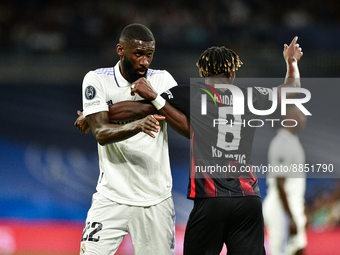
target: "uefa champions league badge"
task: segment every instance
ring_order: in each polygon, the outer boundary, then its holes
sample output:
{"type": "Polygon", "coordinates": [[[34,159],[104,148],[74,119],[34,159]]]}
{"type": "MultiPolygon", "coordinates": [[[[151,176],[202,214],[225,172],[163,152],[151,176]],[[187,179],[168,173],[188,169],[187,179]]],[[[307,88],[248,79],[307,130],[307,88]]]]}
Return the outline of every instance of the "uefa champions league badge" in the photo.
{"type": "Polygon", "coordinates": [[[265,95],[269,94],[268,98],[271,102],[272,100],[272,89],[268,88],[260,87],[253,87],[256,89],[262,94],[265,95]]]}
{"type": "Polygon", "coordinates": [[[94,87],[92,86],[87,86],[85,90],[85,95],[86,99],[90,100],[94,98],[96,94],[96,91],[94,87]]]}
{"type": "Polygon", "coordinates": [[[266,95],[269,93],[269,89],[268,88],[260,87],[255,87],[255,89],[257,89],[261,94],[266,95]]]}
{"type": "Polygon", "coordinates": [[[82,243],[80,255],[81,255],[85,254],[86,250],[86,248],[85,243],[82,243]]]}

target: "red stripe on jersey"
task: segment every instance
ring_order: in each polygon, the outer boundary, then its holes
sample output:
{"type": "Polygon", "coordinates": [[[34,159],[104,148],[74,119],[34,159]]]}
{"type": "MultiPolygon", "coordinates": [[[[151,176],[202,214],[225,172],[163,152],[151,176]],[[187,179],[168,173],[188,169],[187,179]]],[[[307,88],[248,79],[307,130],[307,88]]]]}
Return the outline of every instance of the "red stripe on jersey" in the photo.
{"type": "Polygon", "coordinates": [[[217,191],[215,185],[214,180],[209,177],[205,176],[204,179],[205,184],[205,188],[206,196],[209,197],[217,197],[217,191]]]}
{"type": "Polygon", "coordinates": [[[190,193],[189,197],[191,198],[195,198],[196,194],[195,185],[195,162],[193,152],[193,144],[194,132],[192,133],[191,142],[191,148],[192,154],[191,165],[190,182],[190,193]]]}
{"type": "Polygon", "coordinates": [[[243,194],[244,195],[255,195],[253,188],[249,182],[249,180],[248,179],[240,178],[239,179],[240,183],[243,194]]]}
{"type": "Polygon", "coordinates": [[[219,101],[221,105],[222,106],[223,106],[222,101],[219,95],[215,89],[210,85],[204,83],[200,83],[206,86],[212,90],[219,100],[219,101]]]}
{"type": "Polygon", "coordinates": [[[251,164],[250,168],[251,166],[251,170],[249,174],[250,174],[251,178],[251,180],[254,182],[252,183],[257,183],[258,181],[256,177],[254,175],[253,171],[253,167],[251,164]]]}

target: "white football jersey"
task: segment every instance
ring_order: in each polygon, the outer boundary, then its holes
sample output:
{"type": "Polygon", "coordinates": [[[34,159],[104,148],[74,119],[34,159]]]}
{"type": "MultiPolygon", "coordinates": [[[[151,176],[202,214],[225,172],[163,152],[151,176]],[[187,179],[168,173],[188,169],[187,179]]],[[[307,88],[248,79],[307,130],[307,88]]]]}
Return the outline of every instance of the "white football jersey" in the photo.
{"type": "Polygon", "coordinates": [[[301,171],[305,161],[305,153],[297,135],[291,133],[285,129],[281,128],[271,142],[269,147],[268,156],[268,162],[270,166],[284,166],[286,170],[290,168],[291,172],[280,171],[272,173],[268,173],[267,178],[267,186],[268,184],[267,194],[263,202],[263,214],[267,231],[268,251],[272,254],[294,254],[298,250],[306,247],[307,243],[306,227],[307,218],[305,214],[304,198],[306,186],[306,174],[301,171]],[[284,184],[284,189],[287,196],[288,204],[297,227],[297,234],[289,237],[289,221],[281,200],[276,179],[279,177],[286,178],[284,184]]]}
{"type": "Polygon", "coordinates": [[[290,208],[295,209],[297,204],[298,205],[304,206],[304,198],[306,186],[306,173],[295,169],[301,168],[305,163],[305,155],[304,150],[299,140],[298,136],[291,133],[285,129],[282,128],[278,130],[277,134],[270,143],[268,154],[268,163],[272,166],[284,166],[286,170],[290,168],[290,171],[281,171],[273,173],[268,173],[267,179],[268,191],[268,196],[273,196],[279,199],[279,194],[275,178],[281,177],[286,178],[285,180],[284,187],[290,208]]]}
{"type": "MultiPolygon", "coordinates": [[[[156,204],[171,196],[172,184],[172,179],[169,158],[166,121],[161,120],[159,132],[155,134],[157,138],[152,138],[143,132],[141,132],[130,138],[119,142],[102,146],[98,143],[99,165],[100,170],[99,179],[97,185],[97,191],[107,198],[119,203],[138,206],[148,206],[156,204]]],[[[142,98],[138,95],[130,96],[131,84],[121,75],[118,62],[114,68],[104,68],[91,71],[85,75],[83,82],[83,113],[85,117],[88,115],[103,111],[108,111],[108,105],[127,100],[141,100],[142,98]]],[[[166,70],[155,70],[149,69],[146,78],[150,82],[152,86],[159,94],[178,84],[166,70]]]]}

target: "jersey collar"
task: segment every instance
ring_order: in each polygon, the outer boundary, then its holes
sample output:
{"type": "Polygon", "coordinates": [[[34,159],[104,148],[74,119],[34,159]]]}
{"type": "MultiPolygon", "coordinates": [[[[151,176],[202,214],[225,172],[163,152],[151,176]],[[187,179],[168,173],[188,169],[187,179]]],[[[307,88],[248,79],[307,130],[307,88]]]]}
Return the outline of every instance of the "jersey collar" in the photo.
{"type": "Polygon", "coordinates": [[[131,86],[131,82],[130,84],[122,75],[119,68],[120,61],[117,61],[119,62],[115,65],[114,70],[114,74],[115,80],[117,84],[118,87],[124,87],[131,86]]]}

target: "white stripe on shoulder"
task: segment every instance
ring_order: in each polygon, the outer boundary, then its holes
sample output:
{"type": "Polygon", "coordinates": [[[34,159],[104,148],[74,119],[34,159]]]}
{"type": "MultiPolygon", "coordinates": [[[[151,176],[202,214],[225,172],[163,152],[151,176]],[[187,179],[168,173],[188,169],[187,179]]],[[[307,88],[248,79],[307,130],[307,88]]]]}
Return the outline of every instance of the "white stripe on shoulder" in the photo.
{"type": "Polygon", "coordinates": [[[93,72],[99,75],[102,74],[112,76],[114,75],[114,68],[112,67],[110,68],[103,68],[97,69],[93,72]]]}
{"type": "Polygon", "coordinates": [[[165,72],[165,70],[158,70],[148,69],[147,75],[145,76],[150,76],[158,74],[164,74],[165,72]]]}

